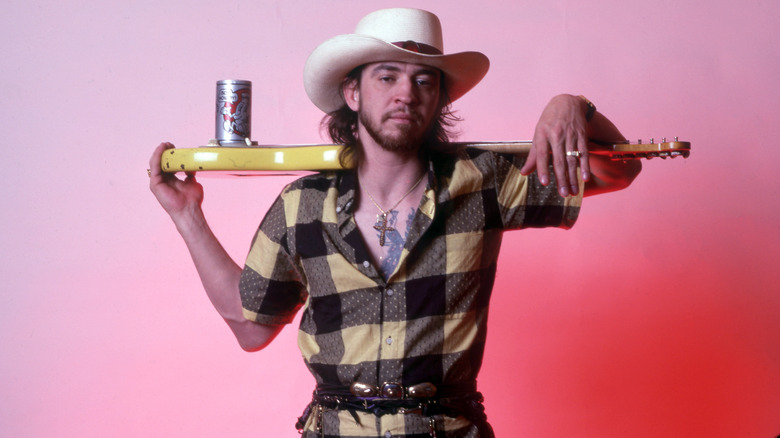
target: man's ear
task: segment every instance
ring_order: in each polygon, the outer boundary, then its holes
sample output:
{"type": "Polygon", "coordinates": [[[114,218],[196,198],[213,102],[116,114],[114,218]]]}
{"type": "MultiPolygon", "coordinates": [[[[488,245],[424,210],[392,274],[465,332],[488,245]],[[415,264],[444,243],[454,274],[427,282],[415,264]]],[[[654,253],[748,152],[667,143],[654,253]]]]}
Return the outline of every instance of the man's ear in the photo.
{"type": "Polygon", "coordinates": [[[359,86],[357,80],[351,80],[344,83],[342,87],[342,92],[346,103],[350,109],[356,112],[359,110],[359,86]]]}

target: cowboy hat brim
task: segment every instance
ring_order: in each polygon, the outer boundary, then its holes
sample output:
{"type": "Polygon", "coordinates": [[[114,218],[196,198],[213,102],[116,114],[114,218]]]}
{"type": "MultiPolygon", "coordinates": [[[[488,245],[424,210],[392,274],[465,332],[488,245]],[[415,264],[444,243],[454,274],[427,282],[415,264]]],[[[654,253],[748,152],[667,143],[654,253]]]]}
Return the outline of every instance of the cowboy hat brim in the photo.
{"type": "Polygon", "coordinates": [[[407,50],[382,40],[369,36],[353,34],[335,36],[316,48],[309,57],[304,68],[304,87],[309,97],[316,106],[327,114],[340,108],[344,103],[341,87],[346,76],[356,67],[375,62],[389,61],[413,63],[437,68],[443,72],[445,84],[451,102],[461,97],[479,83],[488,71],[490,61],[484,54],[477,52],[465,52],[443,55],[431,55],[407,50]]]}

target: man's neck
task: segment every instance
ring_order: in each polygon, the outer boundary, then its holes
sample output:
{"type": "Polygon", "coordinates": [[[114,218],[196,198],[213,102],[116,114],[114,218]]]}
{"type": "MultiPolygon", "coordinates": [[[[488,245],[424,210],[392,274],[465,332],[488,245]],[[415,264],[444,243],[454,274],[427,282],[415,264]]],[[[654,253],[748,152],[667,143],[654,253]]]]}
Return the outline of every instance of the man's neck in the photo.
{"type": "Polygon", "coordinates": [[[425,164],[421,161],[418,149],[403,152],[385,150],[371,139],[363,144],[364,152],[363,160],[357,169],[361,188],[368,190],[378,203],[387,205],[401,197],[425,172],[425,164]]]}

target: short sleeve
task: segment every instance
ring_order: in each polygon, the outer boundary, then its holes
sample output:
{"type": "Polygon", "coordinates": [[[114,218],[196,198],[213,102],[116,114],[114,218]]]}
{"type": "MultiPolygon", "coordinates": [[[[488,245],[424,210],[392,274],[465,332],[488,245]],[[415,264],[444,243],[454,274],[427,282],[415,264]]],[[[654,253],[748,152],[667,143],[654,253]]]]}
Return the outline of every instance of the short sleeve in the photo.
{"type": "Polygon", "coordinates": [[[555,177],[551,178],[551,183],[545,186],[539,181],[536,172],[526,176],[520,173],[520,169],[524,163],[526,157],[521,155],[495,154],[495,172],[497,197],[505,229],[556,227],[567,229],[573,226],[579,214],[584,188],[584,183],[580,177],[578,195],[565,197],[559,195],[555,177]]]}
{"type": "Polygon", "coordinates": [[[259,323],[275,325],[291,323],[298,310],[306,300],[307,294],[300,266],[296,264],[294,255],[290,251],[287,244],[287,235],[288,229],[285,218],[285,207],[283,197],[279,196],[264,218],[252,242],[240,280],[239,289],[245,318],[259,323]]]}

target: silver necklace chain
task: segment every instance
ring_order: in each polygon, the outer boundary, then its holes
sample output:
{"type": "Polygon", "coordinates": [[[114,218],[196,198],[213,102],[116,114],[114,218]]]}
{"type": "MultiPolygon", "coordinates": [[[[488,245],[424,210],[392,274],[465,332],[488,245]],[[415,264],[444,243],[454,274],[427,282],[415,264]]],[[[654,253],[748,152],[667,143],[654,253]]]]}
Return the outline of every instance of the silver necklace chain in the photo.
{"type": "Polygon", "coordinates": [[[368,190],[364,187],[365,192],[373,203],[382,214],[377,215],[377,223],[373,228],[380,232],[379,241],[380,246],[384,246],[385,242],[385,236],[386,232],[392,231],[396,230],[392,227],[388,227],[387,223],[388,221],[388,213],[392,211],[416,188],[421,182],[426,174],[424,171],[421,176],[407,191],[393,206],[386,210],[383,209],[377,202],[368,190]]]}

